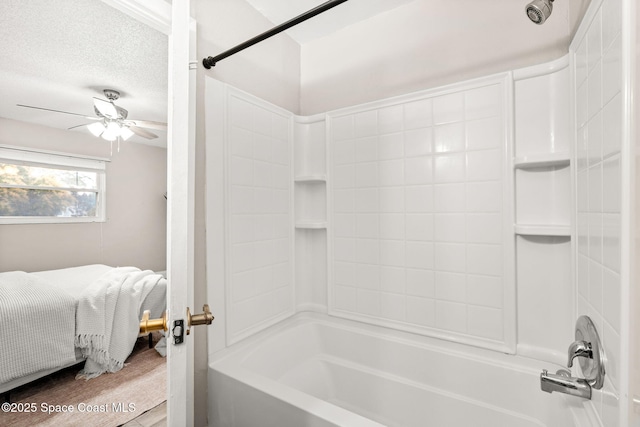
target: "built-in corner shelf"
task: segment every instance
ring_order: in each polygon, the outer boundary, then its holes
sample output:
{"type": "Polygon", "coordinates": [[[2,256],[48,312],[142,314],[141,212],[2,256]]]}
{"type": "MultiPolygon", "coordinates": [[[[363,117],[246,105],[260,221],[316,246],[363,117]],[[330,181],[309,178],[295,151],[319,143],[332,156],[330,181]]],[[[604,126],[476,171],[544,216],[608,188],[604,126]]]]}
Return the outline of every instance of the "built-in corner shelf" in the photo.
{"type": "Polygon", "coordinates": [[[515,169],[527,169],[551,167],[565,167],[570,165],[570,156],[568,151],[566,152],[560,152],[543,154],[539,154],[515,157],[513,164],[515,169]]]}
{"type": "Polygon", "coordinates": [[[296,176],[294,179],[295,182],[302,183],[319,183],[326,182],[327,179],[325,174],[313,174],[311,175],[306,175],[296,176]]]}
{"type": "Polygon", "coordinates": [[[327,227],[327,221],[299,221],[295,223],[295,228],[298,229],[326,229],[327,227]]]}
{"type": "Polygon", "coordinates": [[[516,224],[514,227],[515,234],[519,235],[532,236],[550,236],[571,237],[571,232],[569,225],[548,225],[536,224],[528,225],[516,224]]]}

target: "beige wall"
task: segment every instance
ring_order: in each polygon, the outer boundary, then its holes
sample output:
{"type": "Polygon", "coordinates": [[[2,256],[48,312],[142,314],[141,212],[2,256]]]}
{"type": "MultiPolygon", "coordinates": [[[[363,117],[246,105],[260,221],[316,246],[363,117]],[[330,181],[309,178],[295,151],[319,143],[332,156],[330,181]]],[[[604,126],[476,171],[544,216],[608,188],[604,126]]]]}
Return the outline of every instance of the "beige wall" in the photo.
{"type": "Polygon", "coordinates": [[[284,33],[275,36],[221,61],[208,71],[200,65],[202,58],[216,55],[275,26],[244,0],[195,0],[195,16],[198,27],[197,51],[199,84],[198,95],[199,107],[202,107],[203,78],[205,74],[270,102],[295,113],[299,113],[300,91],[300,46],[284,33]]]}
{"type": "Polygon", "coordinates": [[[434,87],[553,60],[567,53],[571,29],[576,18],[573,14],[582,12],[581,2],[555,2],[553,14],[544,25],[535,25],[528,20],[524,11],[527,1],[501,0],[491,2],[472,0],[417,0],[303,45],[302,49],[301,112],[307,115],[434,87]]]}
{"type": "Polygon", "coordinates": [[[102,223],[0,225],[0,271],[22,270],[35,271],[62,268],[97,263],[118,266],[132,265],[142,269],[161,270],[166,269],[166,202],[163,195],[166,190],[166,149],[128,142],[122,142],[120,152],[110,156],[109,143],[82,132],[57,129],[0,118],[0,144],[35,148],[59,152],[111,158],[107,166],[107,221],[102,223]]]}

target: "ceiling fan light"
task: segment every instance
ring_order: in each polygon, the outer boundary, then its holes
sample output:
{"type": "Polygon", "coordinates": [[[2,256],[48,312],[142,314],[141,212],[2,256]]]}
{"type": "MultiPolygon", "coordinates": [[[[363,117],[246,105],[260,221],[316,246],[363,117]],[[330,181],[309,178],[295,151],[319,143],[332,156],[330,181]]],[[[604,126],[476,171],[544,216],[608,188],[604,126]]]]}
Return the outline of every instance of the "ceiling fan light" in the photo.
{"type": "Polygon", "coordinates": [[[112,122],[108,122],[106,126],[106,130],[111,132],[118,133],[120,133],[119,132],[121,128],[119,124],[117,122],[111,121],[112,122]]]}
{"type": "Polygon", "coordinates": [[[105,131],[105,127],[102,122],[96,122],[87,126],[88,130],[95,136],[98,137],[105,131]]]}
{"type": "Polygon", "coordinates": [[[105,131],[101,135],[103,139],[110,141],[114,141],[115,140],[120,136],[121,130],[120,126],[115,122],[109,122],[106,127],[105,131]]]}
{"type": "Polygon", "coordinates": [[[120,133],[120,137],[124,140],[126,141],[127,140],[132,136],[134,135],[134,131],[133,133],[128,127],[122,127],[120,133]]]}

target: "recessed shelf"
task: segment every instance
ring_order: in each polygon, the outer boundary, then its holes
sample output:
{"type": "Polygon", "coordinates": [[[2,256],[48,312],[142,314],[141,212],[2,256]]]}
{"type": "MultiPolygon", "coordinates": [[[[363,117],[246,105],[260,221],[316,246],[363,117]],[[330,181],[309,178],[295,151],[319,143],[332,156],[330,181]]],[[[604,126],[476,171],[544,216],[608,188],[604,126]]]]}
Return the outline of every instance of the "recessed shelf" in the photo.
{"type": "Polygon", "coordinates": [[[534,224],[529,224],[525,225],[521,224],[517,224],[514,226],[515,234],[519,235],[542,236],[561,236],[570,237],[571,233],[570,226],[568,225],[560,225],[556,224],[552,225],[534,224]]]}
{"type": "Polygon", "coordinates": [[[307,221],[297,221],[295,224],[295,228],[300,229],[326,229],[327,227],[327,221],[311,221],[305,220],[307,221]]]}
{"type": "Polygon", "coordinates": [[[319,182],[326,182],[326,175],[322,174],[314,174],[312,175],[306,175],[296,176],[294,179],[295,182],[302,182],[302,183],[306,182],[310,183],[319,182]]]}
{"type": "Polygon", "coordinates": [[[521,156],[514,158],[514,168],[519,169],[543,168],[546,167],[562,167],[570,165],[570,158],[568,150],[567,152],[562,152],[521,156]]]}

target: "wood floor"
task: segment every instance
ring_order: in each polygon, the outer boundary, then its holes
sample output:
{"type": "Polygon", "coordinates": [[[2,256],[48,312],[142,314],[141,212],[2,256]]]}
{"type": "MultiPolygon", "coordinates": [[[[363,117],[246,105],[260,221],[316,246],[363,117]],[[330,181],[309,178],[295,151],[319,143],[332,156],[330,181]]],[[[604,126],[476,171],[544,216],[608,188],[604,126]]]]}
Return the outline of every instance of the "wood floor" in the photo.
{"type": "Polygon", "coordinates": [[[166,401],[161,404],[150,410],[142,414],[136,418],[126,423],[122,427],[167,427],[166,410],[166,401]]]}
{"type": "Polygon", "coordinates": [[[44,405],[54,407],[69,406],[79,410],[46,412],[41,410],[30,413],[0,413],[0,426],[29,427],[36,425],[45,427],[74,426],[112,427],[125,425],[131,427],[166,426],[166,359],[160,357],[154,349],[150,348],[146,339],[139,339],[124,368],[116,373],[104,374],[89,381],[76,380],[76,375],[81,366],[77,365],[57,372],[17,388],[11,391],[11,402],[16,404],[25,403],[34,404],[38,409],[44,405]],[[80,411],[79,407],[100,407],[106,405],[111,408],[114,403],[134,405],[138,412],[124,410],[88,411],[80,411]],[[140,390],[149,390],[141,394],[140,390]]]}

